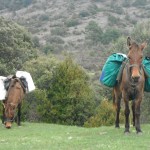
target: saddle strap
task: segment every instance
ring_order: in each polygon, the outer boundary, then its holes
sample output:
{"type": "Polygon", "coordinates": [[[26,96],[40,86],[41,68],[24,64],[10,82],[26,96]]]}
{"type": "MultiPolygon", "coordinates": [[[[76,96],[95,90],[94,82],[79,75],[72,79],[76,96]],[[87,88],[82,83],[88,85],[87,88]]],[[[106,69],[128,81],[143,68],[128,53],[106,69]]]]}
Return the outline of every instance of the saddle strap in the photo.
{"type": "Polygon", "coordinates": [[[117,79],[115,79],[119,82],[118,83],[121,81],[122,77],[123,70],[125,67],[128,61],[128,59],[124,60],[126,61],[123,61],[118,74],[117,77],[117,79]]]}

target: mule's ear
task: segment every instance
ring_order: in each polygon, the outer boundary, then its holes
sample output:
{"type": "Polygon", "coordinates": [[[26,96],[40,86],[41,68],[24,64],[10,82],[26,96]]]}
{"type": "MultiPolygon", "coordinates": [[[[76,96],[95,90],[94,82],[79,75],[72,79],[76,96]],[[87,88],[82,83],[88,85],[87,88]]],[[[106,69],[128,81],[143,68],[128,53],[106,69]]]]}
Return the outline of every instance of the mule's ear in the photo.
{"type": "Polygon", "coordinates": [[[130,47],[131,45],[131,38],[129,36],[127,39],[127,46],[130,47]]]}
{"type": "Polygon", "coordinates": [[[146,48],[147,46],[147,42],[145,42],[141,44],[141,48],[142,50],[146,48]]]}

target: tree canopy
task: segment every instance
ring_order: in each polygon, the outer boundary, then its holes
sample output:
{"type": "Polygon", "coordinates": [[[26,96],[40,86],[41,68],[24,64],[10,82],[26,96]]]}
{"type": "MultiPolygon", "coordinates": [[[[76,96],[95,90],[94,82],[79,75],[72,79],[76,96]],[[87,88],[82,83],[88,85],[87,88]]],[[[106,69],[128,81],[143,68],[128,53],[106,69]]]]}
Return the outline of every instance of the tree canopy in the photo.
{"type": "Polygon", "coordinates": [[[37,56],[35,48],[34,50],[30,34],[22,27],[15,23],[11,21],[5,20],[5,19],[1,17],[0,20],[0,60],[1,75],[5,75],[7,73],[13,73],[17,70],[21,69],[24,63],[29,60],[37,56]]]}

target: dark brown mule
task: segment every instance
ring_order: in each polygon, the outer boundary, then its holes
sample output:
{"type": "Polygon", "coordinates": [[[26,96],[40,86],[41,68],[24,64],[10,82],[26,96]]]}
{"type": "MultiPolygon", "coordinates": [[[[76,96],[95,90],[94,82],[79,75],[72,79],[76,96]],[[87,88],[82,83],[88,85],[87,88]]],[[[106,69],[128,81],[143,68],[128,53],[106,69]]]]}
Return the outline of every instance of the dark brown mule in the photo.
{"type": "Polygon", "coordinates": [[[143,50],[146,46],[147,45],[146,42],[145,42],[140,45],[139,45],[135,42],[131,41],[130,37],[128,37],[127,40],[127,44],[129,48],[129,51],[127,56],[128,58],[122,73],[122,77],[120,82],[114,87],[113,92],[114,90],[114,95],[113,102],[115,106],[116,110],[116,117],[115,126],[118,127],[119,127],[119,120],[120,106],[121,100],[122,98],[125,104],[125,112],[124,110],[125,116],[125,133],[129,133],[129,116],[130,112],[129,105],[129,101],[132,100],[132,104],[133,120],[133,125],[135,126],[137,133],[138,133],[142,132],[140,126],[140,105],[142,101],[144,89],[145,79],[145,75],[142,66],[143,50]]]}
{"type": "Polygon", "coordinates": [[[21,108],[22,100],[24,96],[25,92],[25,89],[22,83],[19,78],[12,78],[10,82],[10,83],[6,97],[6,98],[3,102],[3,123],[4,123],[6,128],[11,128],[12,123],[15,119],[16,116],[14,115],[17,113],[17,124],[20,125],[21,108]],[[17,111],[17,110],[18,108],[18,112],[15,111],[17,111]]]}

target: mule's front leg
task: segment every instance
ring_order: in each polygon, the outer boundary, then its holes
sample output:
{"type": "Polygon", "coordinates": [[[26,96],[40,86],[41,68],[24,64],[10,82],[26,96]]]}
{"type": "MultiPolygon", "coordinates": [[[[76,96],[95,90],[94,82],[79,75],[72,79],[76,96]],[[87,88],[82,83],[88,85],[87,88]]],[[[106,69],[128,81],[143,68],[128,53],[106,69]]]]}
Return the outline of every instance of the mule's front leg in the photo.
{"type": "Polygon", "coordinates": [[[125,129],[124,133],[129,133],[130,132],[129,129],[130,128],[129,123],[129,115],[130,113],[129,104],[128,100],[125,100],[125,113],[124,111],[125,115],[125,129]]]}
{"type": "Polygon", "coordinates": [[[136,100],[135,103],[135,126],[137,133],[141,133],[142,132],[140,126],[140,108],[141,100],[136,100]]]}
{"type": "Polygon", "coordinates": [[[133,126],[135,126],[135,101],[133,99],[132,106],[132,111],[133,117],[132,122],[133,120],[133,126]]]}
{"type": "Polygon", "coordinates": [[[17,121],[18,126],[22,125],[21,124],[21,103],[20,105],[19,103],[18,108],[17,121]]]}
{"type": "Polygon", "coordinates": [[[2,119],[2,124],[4,124],[5,116],[4,110],[5,111],[3,107],[2,119]]]}

